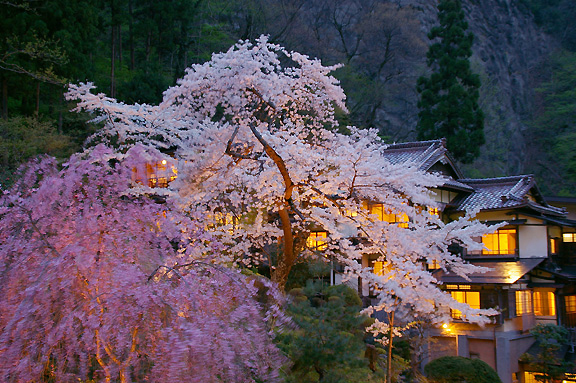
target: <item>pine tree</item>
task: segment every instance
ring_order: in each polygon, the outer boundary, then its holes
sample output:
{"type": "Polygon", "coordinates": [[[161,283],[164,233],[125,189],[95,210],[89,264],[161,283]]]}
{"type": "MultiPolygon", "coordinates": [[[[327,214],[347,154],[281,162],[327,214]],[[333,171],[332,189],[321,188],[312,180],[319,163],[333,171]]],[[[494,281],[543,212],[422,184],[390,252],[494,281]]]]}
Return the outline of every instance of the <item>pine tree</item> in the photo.
{"type": "Polygon", "coordinates": [[[420,95],[419,106],[418,139],[425,140],[446,137],[448,150],[462,163],[471,163],[479,154],[479,148],[484,142],[484,115],[478,105],[480,81],[479,76],[471,71],[469,59],[472,53],[473,34],[466,32],[468,26],[459,0],[441,0],[438,6],[438,14],[439,26],[434,26],[428,35],[430,40],[438,39],[431,45],[427,54],[427,64],[434,72],[428,77],[420,77],[416,86],[420,95]]]}

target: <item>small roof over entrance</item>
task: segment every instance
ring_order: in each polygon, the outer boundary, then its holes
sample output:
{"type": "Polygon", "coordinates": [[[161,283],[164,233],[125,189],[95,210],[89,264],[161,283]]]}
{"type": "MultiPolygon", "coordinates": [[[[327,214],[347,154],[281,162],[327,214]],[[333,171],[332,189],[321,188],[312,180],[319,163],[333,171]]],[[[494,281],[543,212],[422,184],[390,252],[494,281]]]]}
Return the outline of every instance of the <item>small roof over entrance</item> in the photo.
{"type": "Polygon", "coordinates": [[[469,262],[476,265],[492,269],[484,273],[474,273],[469,275],[470,281],[452,273],[447,273],[441,270],[434,275],[445,284],[511,284],[516,282],[526,274],[543,262],[547,258],[527,258],[514,261],[480,262],[469,262]]]}

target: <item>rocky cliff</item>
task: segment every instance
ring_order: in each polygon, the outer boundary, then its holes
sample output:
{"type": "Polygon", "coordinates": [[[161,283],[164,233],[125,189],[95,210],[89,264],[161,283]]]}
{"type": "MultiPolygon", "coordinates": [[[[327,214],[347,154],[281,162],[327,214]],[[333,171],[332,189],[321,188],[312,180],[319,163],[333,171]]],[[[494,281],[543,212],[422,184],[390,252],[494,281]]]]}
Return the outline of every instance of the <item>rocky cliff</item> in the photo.
{"type": "MultiPolygon", "coordinates": [[[[464,0],[463,5],[469,24],[469,29],[475,36],[473,49],[472,66],[482,79],[481,106],[486,115],[485,131],[486,143],[478,160],[466,169],[470,175],[494,176],[519,174],[531,171],[529,164],[534,153],[529,137],[527,123],[532,115],[536,99],[535,88],[540,80],[539,75],[541,66],[557,46],[555,42],[538,28],[531,14],[520,2],[512,0],[464,0]]],[[[402,0],[399,4],[416,8],[422,29],[422,33],[426,33],[436,22],[435,0],[402,0]]],[[[416,117],[414,112],[409,125],[415,126],[416,117]]],[[[390,132],[392,137],[397,136],[397,132],[390,132]]],[[[416,111],[416,98],[412,107],[416,111]]]]}

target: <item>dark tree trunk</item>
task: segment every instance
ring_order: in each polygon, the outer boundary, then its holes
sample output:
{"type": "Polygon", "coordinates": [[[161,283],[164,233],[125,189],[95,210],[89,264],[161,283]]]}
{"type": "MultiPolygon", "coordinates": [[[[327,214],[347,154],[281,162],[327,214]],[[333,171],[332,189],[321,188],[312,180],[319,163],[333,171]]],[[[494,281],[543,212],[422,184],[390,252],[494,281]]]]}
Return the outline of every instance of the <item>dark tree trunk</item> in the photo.
{"type": "Polygon", "coordinates": [[[133,1],[129,0],[128,6],[129,8],[129,39],[130,61],[130,70],[134,70],[135,68],[135,52],[134,41],[133,20],[133,1]]]}
{"type": "Polygon", "coordinates": [[[117,26],[117,31],[118,51],[118,56],[117,54],[118,60],[120,65],[122,65],[123,60],[123,56],[122,37],[122,27],[120,23],[117,26]]]}
{"type": "Polygon", "coordinates": [[[387,374],[386,383],[390,383],[393,381],[391,380],[392,374],[392,356],[393,340],[393,336],[394,316],[395,312],[393,311],[392,311],[389,316],[389,342],[388,346],[387,365],[387,374]]]}
{"type": "Polygon", "coordinates": [[[116,45],[115,32],[115,28],[116,27],[112,26],[111,31],[112,36],[111,37],[111,53],[110,82],[110,95],[111,97],[115,97],[115,59],[116,45]]]}
{"type": "Polygon", "coordinates": [[[8,116],[8,81],[6,77],[2,77],[2,118],[7,120],[8,116]]]}
{"type": "Polygon", "coordinates": [[[40,81],[36,82],[36,94],[35,113],[35,117],[37,118],[39,117],[40,99],[40,81]]]}

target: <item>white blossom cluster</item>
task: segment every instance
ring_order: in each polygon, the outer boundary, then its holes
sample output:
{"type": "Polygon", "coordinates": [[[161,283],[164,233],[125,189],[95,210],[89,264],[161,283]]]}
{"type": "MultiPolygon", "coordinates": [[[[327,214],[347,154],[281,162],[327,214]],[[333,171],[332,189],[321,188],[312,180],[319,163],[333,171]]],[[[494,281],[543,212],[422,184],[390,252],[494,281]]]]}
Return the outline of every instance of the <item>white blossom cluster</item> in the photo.
{"type": "Polygon", "coordinates": [[[450,308],[459,310],[467,320],[485,323],[495,311],[472,309],[438,288],[439,282],[423,265],[435,262],[443,269],[463,276],[480,270],[450,252],[448,246],[455,243],[472,250],[479,250],[483,245],[473,240],[490,230],[473,219],[474,211],[449,224],[421,209],[436,205],[429,190],[446,182],[440,175],[422,172],[410,164],[392,165],[383,154],[386,146],[374,131],[340,126],[335,114],[346,112],[345,94],[329,73],[338,67],[325,67],[318,61],[269,43],[265,36],[253,43],[240,42],[225,53],[215,54],[209,62],[191,67],[177,85],[167,90],[161,105],[127,105],[100,94],[92,94],[92,84],[71,85],[67,98],[79,100],[78,109],[95,113],[104,126],[91,140],[115,145],[119,157],[125,158],[137,144],[161,157],[167,150],[178,162],[178,175],[166,197],[175,199],[181,209],[203,217],[205,227],[210,228],[227,249],[216,257],[219,262],[230,264],[262,262],[271,266],[273,275],[287,272],[285,268],[307,257],[334,259],[343,264],[348,277],[359,277],[379,291],[379,303],[371,309],[391,311],[401,305],[410,309],[412,317],[434,321],[446,320],[450,308]],[[366,201],[382,203],[387,211],[406,215],[409,219],[406,225],[380,221],[365,209],[366,201]],[[327,231],[325,249],[318,251],[306,247],[306,237],[314,230],[327,231]],[[360,262],[368,253],[384,263],[382,276],[360,262]]]}

